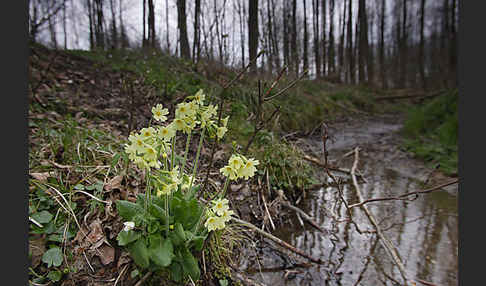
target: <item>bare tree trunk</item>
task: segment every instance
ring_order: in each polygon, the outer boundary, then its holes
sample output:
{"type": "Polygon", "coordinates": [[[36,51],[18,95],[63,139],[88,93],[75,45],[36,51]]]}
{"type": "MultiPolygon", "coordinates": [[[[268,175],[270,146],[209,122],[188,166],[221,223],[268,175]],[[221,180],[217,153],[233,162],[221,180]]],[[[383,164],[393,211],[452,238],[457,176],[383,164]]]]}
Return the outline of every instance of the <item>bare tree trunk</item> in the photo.
{"type": "Polygon", "coordinates": [[[170,54],[170,46],[171,48],[170,42],[170,38],[169,31],[170,33],[169,26],[169,5],[168,0],[165,1],[166,13],[166,38],[167,48],[170,54]]]}
{"type": "Polygon", "coordinates": [[[64,49],[67,49],[67,31],[66,14],[66,6],[64,1],[63,8],[63,26],[64,42],[64,49]]]}
{"type": "Polygon", "coordinates": [[[451,21],[450,25],[451,29],[450,53],[450,70],[452,74],[453,78],[452,77],[452,82],[454,86],[457,86],[458,82],[457,77],[457,45],[456,24],[456,0],[452,0],[451,15],[451,21]]]}
{"type": "Polygon", "coordinates": [[[350,0],[348,2],[348,14],[347,35],[347,57],[349,62],[348,69],[349,79],[349,83],[354,84],[355,82],[354,59],[353,54],[352,33],[352,1],[350,0]]]}
{"type": "Polygon", "coordinates": [[[275,66],[277,70],[280,70],[280,58],[279,47],[279,43],[277,39],[278,32],[277,25],[277,19],[275,15],[275,5],[274,0],[271,0],[272,8],[271,7],[272,14],[271,18],[273,19],[272,42],[273,51],[274,55],[275,62],[275,66]]]}
{"type": "Polygon", "coordinates": [[[142,42],[142,47],[145,47],[146,45],[146,0],[143,0],[143,25],[142,42]]]}
{"type": "Polygon", "coordinates": [[[193,56],[193,62],[197,62],[199,60],[200,54],[200,26],[199,22],[200,22],[201,1],[202,0],[196,0],[195,2],[194,27],[194,33],[193,48],[192,52],[193,56]]]}
{"type": "Polygon", "coordinates": [[[326,53],[326,43],[327,45],[326,38],[326,11],[327,13],[326,5],[326,1],[328,0],[322,0],[322,75],[325,76],[326,74],[326,62],[327,58],[326,53]]]}
{"type": "Polygon", "coordinates": [[[299,72],[299,57],[297,47],[297,29],[296,31],[297,25],[296,15],[297,13],[296,6],[297,2],[298,1],[294,0],[292,2],[292,17],[291,34],[290,51],[291,49],[292,58],[291,63],[292,61],[292,66],[291,70],[294,72],[295,76],[297,76],[299,72]]]}
{"type": "Polygon", "coordinates": [[[345,29],[346,9],[346,0],[344,0],[342,17],[342,21],[339,21],[339,22],[341,26],[341,30],[340,41],[338,50],[339,56],[338,54],[339,66],[339,73],[340,77],[340,79],[344,72],[344,74],[345,82],[347,78],[347,75],[344,60],[344,51],[345,33],[345,29]]]}
{"type": "Polygon", "coordinates": [[[358,59],[359,79],[359,84],[364,84],[366,80],[365,69],[366,65],[371,63],[365,63],[368,55],[368,33],[367,24],[366,5],[364,0],[359,0],[358,14],[359,26],[359,31],[357,31],[359,34],[359,55],[358,59]]]}
{"type": "MultiPolygon", "coordinates": [[[[248,24],[249,30],[249,61],[253,60],[257,56],[258,42],[258,37],[259,39],[258,30],[258,0],[249,0],[249,26],[248,24]]],[[[250,71],[256,75],[257,69],[256,61],[253,61],[250,67],[250,71]]]]}
{"type": "MultiPolygon", "coordinates": [[[[306,0],[303,0],[304,17],[304,21],[303,23],[304,27],[303,46],[303,69],[306,70],[308,69],[308,40],[307,21],[307,15],[306,4],[306,0]]],[[[318,74],[315,75],[318,76],[318,74]]]]}
{"type": "Polygon", "coordinates": [[[151,48],[155,48],[156,39],[155,28],[155,21],[154,4],[153,0],[148,0],[148,9],[149,7],[148,16],[148,42],[151,48]]]}
{"type": "Polygon", "coordinates": [[[240,1],[236,1],[238,5],[238,10],[240,29],[240,38],[241,54],[242,68],[246,67],[245,66],[245,44],[244,46],[245,40],[244,25],[245,15],[244,2],[240,1]]]}
{"type": "Polygon", "coordinates": [[[425,91],[427,87],[426,83],[425,70],[424,62],[425,60],[424,45],[424,30],[425,8],[425,0],[421,0],[420,11],[420,33],[419,54],[419,70],[421,81],[422,87],[425,91]]]}
{"type": "Polygon", "coordinates": [[[386,80],[385,65],[385,48],[384,44],[385,44],[384,38],[385,22],[385,0],[382,0],[381,3],[380,27],[380,42],[379,47],[380,70],[382,86],[383,90],[387,88],[386,80]]]}
{"type": "Polygon", "coordinates": [[[399,87],[404,88],[406,85],[406,68],[408,53],[408,45],[407,40],[408,42],[407,15],[407,0],[403,0],[403,4],[402,8],[403,13],[402,24],[402,34],[400,42],[401,44],[400,51],[401,49],[400,62],[400,74],[399,87]]]}
{"type": "Polygon", "coordinates": [[[319,45],[319,5],[318,0],[312,0],[313,18],[313,31],[314,37],[313,42],[314,54],[316,73],[316,77],[320,77],[321,75],[321,61],[319,45]]]}
{"type": "Polygon", "coordinates": [[[118,48],[118,34],[116,22],[115,9],[114,0],[110,0],[110,7],[112,19],[111,20],[111,48],[114,49],[118,48]]]}
{"type": "Polygon", "coordinates": [[[334,0],[330,0],[329,13],[330,22],[329,29],[329,33],[328,40],[329,38],[328,54],[327,52],[328,60],[328,72],[330,73],[334,73],[335,71],[335,61],[334,56],[335,58],[334,44],[335,46],[334,39],[334,20],[335,2],[334,0]]]}
{"type": "Polygon", "coordinates": [[[178,20],[179,37],[180,47],[180,53],[181,57],[186,59],[190,59],[190,51],[187,33],[186,14],[186,1],[184,0],[177,0],[178,20]]]}
{"type": "Polygon", "coordinates": [[[284,62],[284,66],[291,65],[290,61],[289,42],[289,19],[288,4],[288,0],[284,0],[283,15],[283,30],[282,28],[283,34],[283,42],[284,62]]]}

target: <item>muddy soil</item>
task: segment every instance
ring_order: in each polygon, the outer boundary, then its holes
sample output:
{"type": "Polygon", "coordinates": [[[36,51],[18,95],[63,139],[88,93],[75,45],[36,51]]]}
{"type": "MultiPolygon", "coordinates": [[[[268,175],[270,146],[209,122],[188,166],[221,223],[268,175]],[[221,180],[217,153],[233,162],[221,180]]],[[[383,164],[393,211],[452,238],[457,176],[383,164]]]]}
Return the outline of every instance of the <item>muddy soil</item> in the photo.
{"type": "MultiPolygon", "coordinates": [[[[245,269],[248,277],[266,285],[398,285],[402,280],[399,272],[378,240],[373,227],[360,208],[353,208],[352,216],[362,233],[349,221],[346,209],[336,187],[328,186],[308,193],[297,206],[313,217],[327,233],[321,233],[307,224],[302,225],[295,215],[275,230],[273,234],[309,254],[324,261],[323,265],[310,264],[286,250],[280,248],[268,241],[247,248],[240,262],[240,269],[245,269]]],[[[403,262],[409,279],[416,281],[424,281],[439,285],[457,285],[458,261],[458,234],[457,183],[435,192],[422,195],[412,201],[384,201],[369,203],[368,208],[378,221],[385,234],[396,247],[403,262]]],[[[364,198],[389,197],[424,189],[423,183],[428,180],[429,187],[450,179],[434,172],[399,146],[403,139],[399,133],[404,121],[401,116],[382,117],[362,118],[327,124],[331,139],[327,145],[329,160],[335,165],[350,169],[354,160],[354,155],[342,157],[357,146],[361,148],[358,168],[364,176],[364,181],[359,182],[364,198]]],[[[323,158],[321,137],[299,139],[294,142],[308,153],[318,158],[323,158]]],[[[353,184],[348,175],[336,174],[342,178],[343,196],[349,204],[358,202],[353,184]]],[[[323,179],[327,176],[322,172],[323,179]]]]}

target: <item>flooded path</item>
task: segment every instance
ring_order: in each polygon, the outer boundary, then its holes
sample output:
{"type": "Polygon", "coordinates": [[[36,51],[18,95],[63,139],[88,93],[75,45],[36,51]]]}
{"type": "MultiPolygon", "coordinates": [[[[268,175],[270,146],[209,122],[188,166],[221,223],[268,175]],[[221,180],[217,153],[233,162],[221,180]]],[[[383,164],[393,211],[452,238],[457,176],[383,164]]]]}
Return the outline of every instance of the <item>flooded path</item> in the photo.
{"type": "MultiPolygon", "coordinates": [[[[271,233],[311,255],[324,261],[324,265],[297,265],[306,262],[286,250],[263,243],[247,250],[239,269],[246,269],[247,276],[266,285],[398,285],[402,280],[399,272],[378,240],[373,227],[361,209],[353,208],[353,219],[363,233],[359,233],[354,225],[347,220],[347,211],[335,187],[327,187],[308,192],[297,206],[313,217],[327,233],[322,233],[306,224],[302,226],[296,216],[271,233]]],[[[377,220],[384,233],[397,249],[410,279],[415,281],[422,280],[438,285],[458,285],[458,230],[457,183],[438,191],[421,195],[413,201],[383,201],[366,204],[377,220]]],[[[401,120],[394,118],[372,118],[329,125],[329,132],[332,138],[327,144],[331,164],[350,169],[354,160],[353,156],[341,157],[356,147],[360,147],[360,162],[358,168],[364,176],[366,182],[360,181],[360,187],[364,198],[389,197],[423,189],[421,184],[432,171],[399,147],[401,120]]],[[[317,138],[298,139],[297,144],[308,153],[322,159],[322,142],[317,138]]],[[[356,193],[349,176],[343,176],[343,196],[349,204],[358,203],[356,193]]]]}

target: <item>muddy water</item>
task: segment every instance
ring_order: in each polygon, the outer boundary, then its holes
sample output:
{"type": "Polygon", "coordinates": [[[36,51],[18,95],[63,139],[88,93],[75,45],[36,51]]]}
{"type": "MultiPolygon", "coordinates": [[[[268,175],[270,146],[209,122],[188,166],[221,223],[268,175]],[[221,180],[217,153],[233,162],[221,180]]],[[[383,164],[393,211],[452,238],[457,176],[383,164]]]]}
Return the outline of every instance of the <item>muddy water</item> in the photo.
{"type": "MultiPolygon", "coordinates": [[[[295,216],[282,226],[271,233],[315,257],[324,261],[324,265],[314,265],[303,267],[297,264],[306,261],[276,246],[263,243],[248,248],[240,269],[245,269],[249,277],[266,285],[399,285],[402,280],[399,272],[378,240],[368,219],[359,208],[353,208],[353,218],[362,233],[358,232],[353,224],[349,222],[347,212],[336,188],[329,186],[309,193],[297,206],[313,217],[327,233],[322,233],[304,223],[303,227],[295,216]]],[[[381,201],[367,204],[368,208],[378,221],[385,234],[396,247],[403,262],[409,278],[416,281],[419,279],[439,285],[457,285],[458,257],[458,230],[457,185],[452,185],[443,190],[423,195],[412,201],[381,201]]],[[[422,189],[420,184],[427,178],[431,170],[399,148],[401,121],[396,119],[375,118],[334,124],[328,127],[333,140],[328,143],[329,159],[341,167],[352,168],[353,156],[342,158],[342,156],[357,146],[361,147],[359,168],[366,181],[359,182],[364,198],[393,196],[422,189]]],[[[322,143],[317,139],[301,139],[297,144],[322,159],[322,143]]],[[[343,176],[343,196],[349,204],[357,202],[354,187],[348,177],[343,176]]]]}

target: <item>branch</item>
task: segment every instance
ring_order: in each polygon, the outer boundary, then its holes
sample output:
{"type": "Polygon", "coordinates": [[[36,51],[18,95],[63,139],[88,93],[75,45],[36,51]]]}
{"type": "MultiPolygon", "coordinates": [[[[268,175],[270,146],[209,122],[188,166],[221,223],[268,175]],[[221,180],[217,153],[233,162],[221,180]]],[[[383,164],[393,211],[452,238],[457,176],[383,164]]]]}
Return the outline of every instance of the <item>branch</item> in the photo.
{"type": "Polygon", "coordinates": [[[413,192],[406,193],[401,195],[397,197],[393,197],[375,198],[365,200],[359,203],[354,204],[349,206],[351,208],[361,206],[367,203],[378,201],[397,200],[414,200],[419,194],[423,194],[428,193],[435,191],[442,190],[442,188],[453,184],[458,183],[458,179],[454,179],[450,181],[430,188],[425,190],[421,190],[413,192]],[[416,197],[412,199],[406,197],[411,196],[411,195],[415,195],[416,197]]]}
{"type": "Polygon", "coordinates": [[[272,99],[277,97],[285,92],[289,89],[291,88],[299,81],[308,73],[308,70],[305,70],[299,77],[292,82],[286,87],[280,91],[276,94],[272,96],[265,98],[264,97],[264,101],[268,101],[272,99]]]}
{"type": "MultiPolygon", "coordinates": [[[[407,277],[405,269],[403,263],[400,258],[397,250],[389,240],[384,234],[378,224],[376,220],[369,210],[368,210],[366,206],[362,205],[361,207],[365,213],[371,223],[375,228],[378,236],[383,247],[384,247],[394,263],[398,268],[401,275],[404,281],[406,286],[409,280],[407,277]]],[[[355,149],[355,159],[351,170],[351,174],[353,181],[354,186],[359,200],[362,201],[362,194],[355,175],[359,159],[359,149],[357,146],[355,149]]]]}
{"type": "Polygon", "coordinates": [[[318,264],[322,264],[324,263],[322,260],[314,258],[302,251],[303,250],[298,249],[284,241],[276,237],[271,234],[264,231],[260,229],[254,225],[248,222],[241,220],[237,218],[233,217],[232,219],[238,223],[239,223],[246,226],[251,229],[256,231],[281,246],[288,249],[293,252],[313,262],[318,264]]]}

